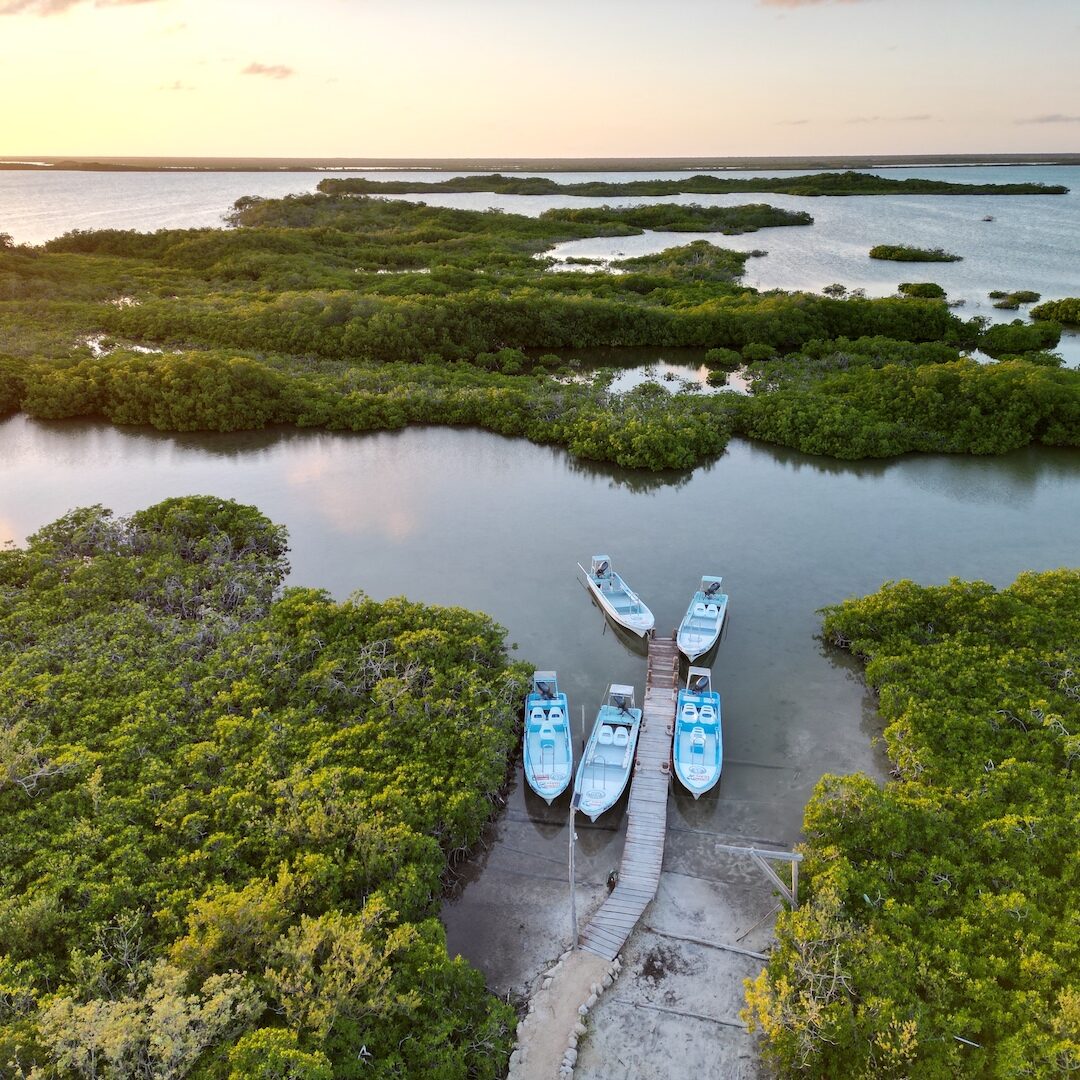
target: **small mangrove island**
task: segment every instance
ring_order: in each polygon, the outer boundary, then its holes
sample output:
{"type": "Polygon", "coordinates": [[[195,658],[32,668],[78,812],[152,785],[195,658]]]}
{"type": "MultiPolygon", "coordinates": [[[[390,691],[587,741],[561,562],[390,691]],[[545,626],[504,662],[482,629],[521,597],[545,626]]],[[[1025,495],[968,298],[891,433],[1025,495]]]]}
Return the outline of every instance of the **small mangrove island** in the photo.
{"type": "Polygon", "coordinates": [[[1031,310],[1031,317],[1036,320],[1055,322],[1071,326],[1080,326],[1080,298],[1073,297],[1043,302],[1031,310]]]}
{"type": "Polygon", "coordinates": [[[562,221],[588,225],[625,224],[637,229],[667,232],[717,232],[734,235],[771,227],[809,225],[813,223],[813,217],[805,212],[780,209],[766,204],[752,204],[728,207],[691,204],[664,204],[620,208],[604,207],[575,209],[554,209],[545,211],[539,216],[546,221],[562,221]]]}
{"type": "Polygon", "coordinates": [[[981,195],[1068,194],[1066,186],[1036,183],[974,184],[916,178],[897,179],[848,170],[787,177],[736,178],[702,174],[676,179],[649,179],[629,181],[588,181],[565,183],[538,176],[508,176],[500,174],[465,175],[437,181],[408,180],[375,180],[364,178],[327,178],[317,186],[323,193],[379,195],[438,193],[482,193],[525,195],[565,195],[595,197],[697,194],[775,193],[808,197],[900,194],[981,195]]]}
{"type": "Polygon", "coordinates": [[[880,244],[871,248],[868,253],[870,258],[880,260],[903,262],[939,262],[944,263],[962,261],[962,256],[947,252],[941,248],[928,249],[905,245],[892,245],[880,244]]]}
{"type": "Polygon", "coordinates": [[[947,291],[937,283],[929,282],[905,282],[898,285],[898,292],[905,296],[918,297],[926,299],[945,299],[947,291]]]}

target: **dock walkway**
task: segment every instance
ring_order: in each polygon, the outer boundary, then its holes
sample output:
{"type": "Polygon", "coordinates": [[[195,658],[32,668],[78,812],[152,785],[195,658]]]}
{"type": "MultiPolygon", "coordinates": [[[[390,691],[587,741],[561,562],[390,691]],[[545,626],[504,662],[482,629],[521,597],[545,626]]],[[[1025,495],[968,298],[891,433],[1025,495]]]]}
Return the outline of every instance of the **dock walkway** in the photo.
{"type": "Polygon", "coordinates": [[[678,654],[674,639],[652,639],[649,645],[648,670],[642,720],[629,799],[627,835],[617,885],[581,933],[580,947],[610,961],[620,952],[647,906],[655,897],[659,882],[664,854],[668,789],[670,782],[672,733],[676,711],[678,654]]]}

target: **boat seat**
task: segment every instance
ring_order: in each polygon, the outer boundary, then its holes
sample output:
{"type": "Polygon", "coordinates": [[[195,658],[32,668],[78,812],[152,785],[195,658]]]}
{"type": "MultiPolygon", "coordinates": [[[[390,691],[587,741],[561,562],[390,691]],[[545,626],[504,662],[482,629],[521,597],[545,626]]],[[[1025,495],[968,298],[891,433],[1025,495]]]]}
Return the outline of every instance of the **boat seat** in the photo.
{"type": "Polygon", "coordinates": [[[613,741],[615,746],[623,747],[627,745],[629,740],[629,734],[626,728],[622,727],[614,729],[613,736],[613,741]]]}
{"type": "Polygon", "coordinates": [[[706,743],[706,734],[704,728],[698,726],[693,728],[690,734],[690,748],[692,753],[703,755],[706,743]]]}
{"type": "Polygon", "coordinates": [[[703,603],[698,602],[694,606],[693,613],[695,617],[705,617],[707,613],[707,606],[703,603]]]}
{"type": "Polygon", "coordinates": [[[535,723],[542,723],[545,719],[545,713],[542,707],[534,706],[530,712],[530,722],[535,723]]]}
{"type": "Polygon", "coordinates": [[[712,705],[703,704],[698,712],[698,718],[703,724],[714,725],[716,722],[716,710],[712,705]]]}
{"type": "Polygon", "coordinates": [[[562,708],[557,706],[550,709],[548,715],[548,719],[551,726],[554,731],[560,731],[564,729],[564,716],[562,708]]]}
{"type": "Polygon", "coordinates": [[[598,735],[598,743],[605,745],[613,744],[615,738],[615,734],[612,728],[608,725],[602,725],[598,735]]]}
{"type": "Polygon", "coordinates": [[[683,704],[682,713],[682,720],[686,723],[692,723],[698,719],[698,708],[693,704],[688,702],[683,704]]]}
{"type": "Polygon", "coordinates": [[[720,612],[717,604],[709,604],[706,608],[706,613],[709,618],[716,618],[720,612]]]}
{"type": "Polygon", "coordinates": [[[555,745],[555,735],[554,728],[549,724],[545,724],[540,727],[539,736],[541,748],[548,748],[553,749],[555,745]]]}

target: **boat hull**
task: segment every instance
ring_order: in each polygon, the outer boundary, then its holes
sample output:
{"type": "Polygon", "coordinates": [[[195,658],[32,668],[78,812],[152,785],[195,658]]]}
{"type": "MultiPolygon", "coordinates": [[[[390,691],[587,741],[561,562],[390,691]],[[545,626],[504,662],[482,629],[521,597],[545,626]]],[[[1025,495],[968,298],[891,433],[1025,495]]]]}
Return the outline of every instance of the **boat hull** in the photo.
{"type": "Polygon", "coordinates": [[[701,592],[695,594],[677,631],[676,639],[679,650],[691,663],[710,652],[716,645],[720,638],[725,623],[727,610],[727,595],[722,596],[719,603],[712,605],[715,609],[715,613],[709,611],[709,606],[705,601],[701,592]],[[705,608],[704,614],[699,610],[705,608]]]}
{"type": "Polygon", "coordinates": [[[566,790],[573,776],[573,751],[568,704],[566,694],[558,693],[552,698],[543,698],[534,692],[526,697],[523,757],[525,779],[531,790],[550,804],[566,790]]]}
{"type": "MultiPolygon", "coordinates": [[[[623,628],[641,638],[647,637],[654,627],[655,620],[650,610],[634,597],[642,611],[629,613],[619,610],[610,593],[606,593],[591,574],[586,571],[586,583],[591,593],[609,618],[623,628]]],[[[626,592],[618,592],[616,596],[626,596],[626,592]]]]}
{"type": "Polygon", "coordinates": [[[601,709],[576,774],[574,789],[578,809],[595,822],[599,816],[615,805],[626,789],[632,771],[640,725],[641,711],[633,708],[623,717],[619,717],[606,706],[601,709]]]}
{"type": "Polygon", "coordinates": [[[714,788],[721,778],[723,759],[720,694],[713,692],[695,694],[682,689],[678,696],[672,755],[675,775],[683,786],[697,799],[714,788]]]}

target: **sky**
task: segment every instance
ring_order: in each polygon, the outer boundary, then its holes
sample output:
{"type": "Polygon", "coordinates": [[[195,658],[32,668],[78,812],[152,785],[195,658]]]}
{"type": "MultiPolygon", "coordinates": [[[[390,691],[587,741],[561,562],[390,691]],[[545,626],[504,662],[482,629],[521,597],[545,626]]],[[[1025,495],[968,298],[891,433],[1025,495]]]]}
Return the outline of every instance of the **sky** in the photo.
{"type": "Polygon", "coordinates": [[[614,0],[156,0],[0,0],[0,157],[90,155],[339,157],[670,156],[1080,152],[1080,4],[1073,0],[614,0]]]}

